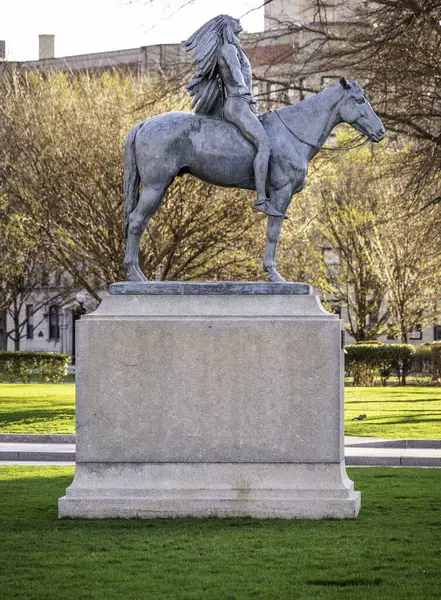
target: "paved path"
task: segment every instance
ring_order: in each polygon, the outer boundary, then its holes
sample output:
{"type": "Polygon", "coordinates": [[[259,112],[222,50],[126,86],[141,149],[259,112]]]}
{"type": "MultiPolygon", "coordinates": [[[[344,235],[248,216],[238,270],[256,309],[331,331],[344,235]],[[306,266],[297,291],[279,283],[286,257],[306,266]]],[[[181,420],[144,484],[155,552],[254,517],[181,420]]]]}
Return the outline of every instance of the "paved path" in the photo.
{"type": "MultiPolygon", "coordinates": [[[[367,438],[345,437],[345,450],[346,466],[353,466],[360,465],[367,466],[410,466],[441,467],[441,440],[389,440],[377,438],[367,438]]],[[[0,465],[7,465],[15,464],[24,465],[75,465],[75,444],[50,442],[40,443],[33,441],[25,442],[26,436],[20,436],[20,441],[3,441],[6,435],[2,434],[0,445],[0,465]]],[[[50,436],[51,440],[57,440],[56,436],[50,436]]],[[[31,435],[32,440],[41,439],[31,435]]],[[[17,439],[16,435],[12,439],[17,439]]]]}
{"type": "Polygon", "coordinates": [[[23,460],[7,461],[0,460],[0,467],[5,466],[75,466],[75,461],[59,461],[61,460],[53,461],[41,461],[43,460],[35,461],[27,461],[23,460]]]}
{"type": "Polygon", "coordinates": [[[433,440],[424,440],[391,439],[371,437],[365,437],[345,436],[345,446],[349,447],[366,448],[373,448],[377,447],[384,448],[418,448],[437,449],[441,449],[441,439],[433,440]]]}
{"type": "Polygon", "coordinates": [[[9,461],[75,461],[75,444],[57,443],[27,443],[5,442],[0,442],[0,462],[9,461]]]}

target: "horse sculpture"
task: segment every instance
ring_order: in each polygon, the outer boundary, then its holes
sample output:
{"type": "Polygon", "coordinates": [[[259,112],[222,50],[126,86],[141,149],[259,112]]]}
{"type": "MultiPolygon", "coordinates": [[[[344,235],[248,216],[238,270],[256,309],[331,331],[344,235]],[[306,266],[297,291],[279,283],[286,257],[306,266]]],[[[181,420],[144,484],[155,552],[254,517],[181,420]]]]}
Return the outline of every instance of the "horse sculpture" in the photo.
{"type": "MultiPolygon", "coordinates": [[[[166,191],[176,176],[188,173],[202,180],[219,186],[255,190],[253,163],[256,150],[241,134],[237,127],[223,119],[186,112],[169,112],[136,124],[129,133],[126,141],[124,175],[126,252],[124,261],[129,281],[147,281],[138,264],[140,240],[150,218],[160,207],[166,191]]],[[[346,122],[373,142],[380,142],[386,136],[383,124],[373,110],[358,83],[342,78],[339,83],[294,105],[263,114],[260,119],[271,141],[272,149],[267,184],[269,198],[279,212],[284,216],[293,196],[305,187],[309,162],[321,149],[334,127],[346,122]]],[[[268,216],[266,250],[263,265],[270,282],[285,282],[284,278],[277,272],[275,261],[276,248],[284,217],[268,216]]]]}

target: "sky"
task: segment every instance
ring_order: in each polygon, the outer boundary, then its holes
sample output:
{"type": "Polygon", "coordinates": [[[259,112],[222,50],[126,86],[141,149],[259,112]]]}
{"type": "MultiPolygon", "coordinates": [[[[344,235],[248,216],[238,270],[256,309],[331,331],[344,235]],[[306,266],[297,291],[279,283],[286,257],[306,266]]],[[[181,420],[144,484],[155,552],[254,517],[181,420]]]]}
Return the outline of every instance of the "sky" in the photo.
{"type": "Polygon", "coordinates": [[[253,32],[263,29],[263,0],[0,0],[0,40],[6,40],[6,60],[38,60],[38,34],[55,34],[55,57],[123,49],[163,43],[178,43],[185,39],[203,23],[218,14],[225,13],[240,17],[250,11],[241,21],[245,31],[253,32]]]}

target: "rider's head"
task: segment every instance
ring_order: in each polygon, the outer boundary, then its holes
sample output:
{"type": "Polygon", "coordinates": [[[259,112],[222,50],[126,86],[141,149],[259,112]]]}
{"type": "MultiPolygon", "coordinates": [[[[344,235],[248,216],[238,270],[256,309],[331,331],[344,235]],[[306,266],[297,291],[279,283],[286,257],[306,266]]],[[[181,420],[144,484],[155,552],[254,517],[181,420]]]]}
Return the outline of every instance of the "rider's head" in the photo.
{"type": "Polygon", "coordinates": [[[243,30],[239,19],[236,19],[230,16],[228,18],[230,22],[230,25],[236,35],[240,34],[243,30]]]}
{"type": "Polygon", "coordinates": [[[191,36],[183,43],[187,51],[191,50],[196,52],[197,56],[195,62],[204,62],[204,70],[207,66],[205,63],[207,57],[212,59],[214,65],[217,58],[217,51],[219,44],[227,43],[240,45],[237,35],[243,30],[239,20],[225,14],[222,14],[215,17],[203,25],[191,36]]]}
{"type": "Polygon", "coordinates": [[[239,19],[234,18],[229,15],[222,15],[224,23],[224,33],[227,33],[227,38],[229,38],[228,33],[232,32],[237,37],[243,30],[239,19]]]}

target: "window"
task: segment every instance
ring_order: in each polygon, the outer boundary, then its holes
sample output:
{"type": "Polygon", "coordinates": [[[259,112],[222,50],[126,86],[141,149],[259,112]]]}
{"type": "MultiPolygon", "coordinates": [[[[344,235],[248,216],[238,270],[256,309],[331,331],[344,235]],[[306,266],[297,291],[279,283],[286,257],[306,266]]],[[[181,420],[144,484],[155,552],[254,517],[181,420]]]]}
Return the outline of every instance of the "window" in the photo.
{"type": "Polygon", "coordinates": [[[340,260],[340,255],[338,251],[331,248],[323,248],[322,251],[323,260],[326,271],[327,277],[331,280],[338,276],[340,260]]]}
{"type": "Polygon", "coordinates": [[[270,95],[270,100],[274,103],[280,104],[283,103],[284,97],[285,96],[284,92],[286,89],[286,85],[281,84],[277,83],[271,83],[269,87],[270,95]]]}
{"type": "Polygon", "coordinates": [[[295,104],[300,101],[300,94],[299,90],[291,88],[288,88],[287,93],[287,97],[290,104],[295,104]]]}
{"type": "Polygon", "coordinates": [[[49,284],[49,274],[46,268],[43,265],[41,273],[41,286],[43,287],[47,287],[49,284]]]}
{"type": "MultiPolygon", "coordinates": [[[[409,332],[409,340],[422,340],[423,338],[423,328],[421,323],[417,323],[413,331],[409,332]]],[[[422,311],[420,311],[420,317],[422,317],[422,311]]]]}
{"type": "Polygon", "coordinates": [[[335,76],[322,76],[321,79],[321,89],[325,89],[338,83],[339,83],[340,78],[335,76]]]}
{"type": "Polygon", "coordinates": [[[300,101],[306,100],[307,94],[304,88],[305,88],[306,78],[300,78],[299,84],[300,90],[299,94],[300,98],[300,101]]]}
{"type": "Polygon", "coordinates": [[[261,94],[261,88],[260,83],[256,83],[258,82],[252,84],[252,92],[255,99],[261,94]]]}
{"type": "Polygon", "coordinates": [[[387,328],[387,340],[391,340],[390,341],[399,339],[398,338],[396,328],[393,323],[388,323],[387,328]]]}
{"type": "Polygon", "coordinates": [[[326,265],[331,266],[339,265],[340,263],[340,255],[338,250],[335,250],[331,248],[323,248],[323,259],[326,265]]]}
{"type": "Polygon", "coordinates": [[[59,307],[56,305],[51,305],[49,308],[49,339],[54,340],[58,340],[60,336],[59,335],[59,307]]]}
{"type": "Polygon", "coordinates": [[[328,300],[327,303],[327,310],[332,313],[338,315],[340,319],[341,317],[342,311],[342,307],[340,302],[335,300],[328,300]]]}
{"type": "Polygon", "coordinates": [[[33,304],[26,304],[26,338],[29,339],[33,339],[34,337],[34,330],[33,317],[34,309],[33,304]]]}
{"type": "Polygon", "coordinates": [[[367,326],[368,330],[372,329],[376,327],[378,323],[378,313],[374,313],[374,312],[368,314],[367,322],[367,326]]]}
{"type": "Polygon", "coordinates": [[[441,325],[437,325],[435,326],[434,327],[434,335],[433,337],[434,341],[441,341],[441,325]]]}
{"type": "Polygon", "coordinates": [[[417,325],[414,331],[409,332],[409,339],[412,340],[422,340],[423,338],[422,326],[421,325],[417,325]]]}

